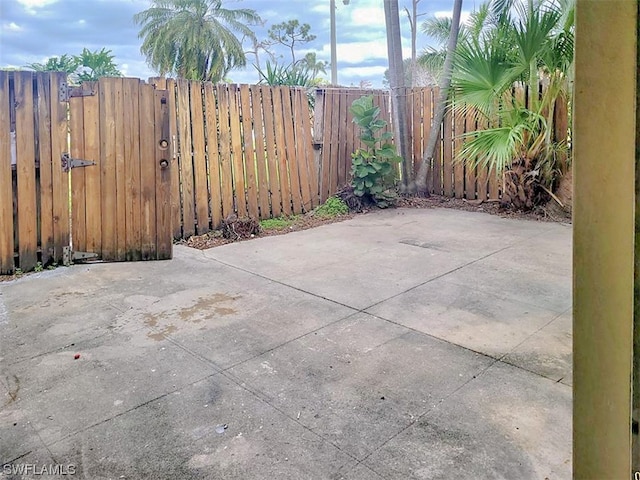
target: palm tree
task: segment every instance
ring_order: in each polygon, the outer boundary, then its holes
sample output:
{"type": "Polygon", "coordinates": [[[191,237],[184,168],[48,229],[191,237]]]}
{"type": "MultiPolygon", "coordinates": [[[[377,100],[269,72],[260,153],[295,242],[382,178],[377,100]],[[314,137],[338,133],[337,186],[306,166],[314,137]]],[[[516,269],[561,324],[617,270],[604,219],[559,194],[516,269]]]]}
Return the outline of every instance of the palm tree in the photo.
{"type": "Polygon", "coordinates": [[[307,52],[302,60],[298,60],[298,64],[310,71],[313,77],[313,78],[317,78],[320,73],[327,74],[326,69],[329,63],[318,59],[317,61],[317,56],[316,52],[307,52]]]}
{"type": "Polygon", "coordinates": [[[32,63],[25,66],[28,68],[37,71],[50,71],[63,72],[70,74],[74,73],[77,69],[80,63],[77,57],[64,54],[59,57],[54,56],[47,59],[46,63],[32,63]]]}
{"type": "Polygon", "coordinates": [[[205,81],[219,81],[232,69],[246,66],[246,59],[242,44],[236,33],[255,42],[255,34],[248,26],[260,24],[261,20],[257,13],[250,9],[228,9],[223,7],[222,0],[152,0],[152,7],[135,15],[133,20],[142,27],[138,37],[144,40],[140,51],[147,57],[148,64],[162,75],[173,74],[183,78],[205,81]]]}
{"type": "Polygon", "coordinates": [[[107,50],[104,48],[99,51],[90,51],[85,47],[81,54],[73,57],[82,69],[77,76],[79,82],[88,81],[96,81],[102,77],[119,77],[123,75],[118,69],[114,61],[115,56],[111,54],[111,50],[107,50]]]}
{"type": "Polygon", "coordinates": [[[573,60],[573,2],[568,0],[495,0],[491,14],[496,21],[483,35],[461,43],[457,49],[452,84],[455,101],[453,105],[454,112],[473,112],[481,122],[491,127],[465,135],[465,143],[457,158],[472,167],[478,165],[490,167],[503,179],[504,198],[519,208],[530,208],[543,199],[544,193],[552,196],[556,182],[570,167],[566,155],[567,146],[564,140],[557,141],[553,138],[555,105],[558,98],[568,98],[573,60]],[[545,86],[541,95],[539,91],[540,81],[545,86]]]}
{"type": "Polygon", "coordinates": [[[454,0],[452,16],[446,54],[442,70],[440,81],[440,93],[435,108],[433,120],[433,128],[431,128],[427,144],[419,170],[416,176],[415,183],[411,186],[410,191],[415,192],[422,196],[430,196],[426,184],[428,171],[434,156],[437,142],[439,137],[440,127],[443,121],[449,90],[452,75],[454,55],[457,48],[460,29],[460,21],[462,6],[462,0],[454,0]]]}
{"type": "Polygon", "coordinates": [[[389,78],[390,82],[392,115],[394,119],[394,135],[397,148],[403,160],[401,165],[402,179],[401,191],[406,194],[413,181],[412,176],[411,160],[409,150],[409,145],[407,109],[407,97],[402,94],[400,89],[405,86],[405,79],[404,64],[402,56],[402,49],[398,0],[384,0],[384,8],[387,38],[387,47],[389,66],[389,78]]]}

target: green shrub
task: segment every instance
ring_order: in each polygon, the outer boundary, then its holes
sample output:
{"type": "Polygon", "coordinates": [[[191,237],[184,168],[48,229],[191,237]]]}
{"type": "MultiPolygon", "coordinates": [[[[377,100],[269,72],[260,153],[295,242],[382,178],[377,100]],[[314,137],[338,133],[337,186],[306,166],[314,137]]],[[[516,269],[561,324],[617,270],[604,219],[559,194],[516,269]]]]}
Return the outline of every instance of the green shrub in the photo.
{"type": "Polygon", "coordinates": [[[338,198],[334,196],[328,198],[326,202],[315,209],[315,216],[322,217],[332,218],[341,215],[347,214],[349,211],[349,209],[345,202],[338,198]]]}
{"type": "Polygon", "coordinates": [[[389,132],[379,133],[388,124],[385,120],[378,118],[381,110],[373,104],[373,95],[368,95],[355,100],[350,108],[353,118],[353,122],[357,124],[361,130],[360,139],[367,148],[361,148],[352,154],[351,185],[356,196],[365,197],[382,208],[388,207],[395,197],[390,188],[393,184],[396,174],[393,163],[400,163],[402,159],[397,153],[395,147],[389,142],[393,135],[389,132]]]}

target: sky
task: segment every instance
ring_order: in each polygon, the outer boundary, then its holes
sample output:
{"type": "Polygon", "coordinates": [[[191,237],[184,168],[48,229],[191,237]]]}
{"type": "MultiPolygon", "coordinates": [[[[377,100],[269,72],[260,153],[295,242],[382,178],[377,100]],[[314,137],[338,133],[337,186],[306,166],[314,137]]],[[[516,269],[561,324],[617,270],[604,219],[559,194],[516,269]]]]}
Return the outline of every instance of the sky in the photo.
{"type": "MultiPolygon", "coordinates": [[[[147,64],[145,58],[140,52],[141,41],[138,37],[139,27],[132,20],[133,15],[149,7],[151,0],[0,0],[0,67],[20,67],[37,62],[42,63],[52,56],[79,54],[85,47],[92,51],[104,48],[112,51],[119,69],[124,75],[146,79],[157,74],[147,64]]],[[[336,14],[338,81],[340,85],[355,86],[368,81],[375,87],[381,86],[388,65],[383,0],[350,0],[350,4],[345,6],[342,0],[336,0],[336,14]]],[[[299,48],[299,58],[309,51],[315,51],[319,60],[330,61],[330,0],[223,0],[225,8],[253,8],[265,22],[265,26],[253,28],[259,40],[266,39],[269,26],[292,19],[310,24],[315,40],[299,48]]],[[[421,0],[417,12],[426,14],[418,19],[420,23],[429,16],[450,16],[453,0],[421,0]]],[[[258,79],[254,57],[248,55],[246,69],[230,71],[228,78],[235,83],[257,83],[258,79]]],[[[405,59],[410,57],[410,27],[403,7],[411,8],[411,0],[399,0],[403,38],[403,52],[405,59]]],[[[434,42],[419,31],[418,36],[418,52],[434,42]]],[[[281,49],[282,62],[289,63],[291,56],[281,49]]],[[[260,60],[263,64],[267,57],[263,54],[260,60]]],[[[465,8],[474,8],[466,2],[465,8]]],[[[327,69],[327,80],[331,72],[327,69]]]]}

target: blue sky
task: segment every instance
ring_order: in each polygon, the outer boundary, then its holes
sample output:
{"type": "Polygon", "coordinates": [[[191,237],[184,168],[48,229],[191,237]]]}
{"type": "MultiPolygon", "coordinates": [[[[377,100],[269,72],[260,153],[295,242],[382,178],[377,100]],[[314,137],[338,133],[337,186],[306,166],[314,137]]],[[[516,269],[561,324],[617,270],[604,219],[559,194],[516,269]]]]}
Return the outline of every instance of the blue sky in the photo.
{"type": "MultiPolygon", "coordinates": [[[[146,78],[156,73],[147,66],[144,56],[139,52],[141,41],[137,36],[139,28],[131,21],[134,14],[149,7],[150,0],[0,0],[0,67],[20,67],[33,62],[44,62],[48,57],[66,54],[79,54],[85,46],[91,50],[106,48],[112,50],[120,70],[127,76],[146,78]]],[[[387,58],[383,0],[350,0],[350,5],[344,6],[342,0],[336,0],[338,80],[341,85],[358,85],[360,81],[369,81],[375,86],[381,86],[384,72],[387,67],[387,58]]],[[[298,50],[302,57],[308,51],[316,51],[318,59],[328,61],[330,57],[330,27],[329,0],[224,0],[225,8],[250,8],[256,10],[266,22],[263,28],[255,28],[258,40],[266,38],[268,29],[271,25],[294,18],[311,25],[311,33],[318,37],[298,50]]],[[[420,18],[420,22],[430,15],[449,15],[454,0],[420,0],[419,12],[428,14],[420,18]]],[[[232,71],[229,76],[235,83],[256,83],[258,79],[253,57],[249,56],[247,69],[232,71]]],[[[406,15],[402,11],[403,48],[405,57],[410,57],[410,30],[406,15]]],[[[418,50],[430,44],[430,39],[418,33],[418,50]]],[[[400,8],[411,6],[411,0],[399,0],[400,8]]],[[[474,2],[466,1],[465,10],[473,9],[474,2]]],[[[283,61],[288,59],[286,52],[282,49],[283,61]]]]}

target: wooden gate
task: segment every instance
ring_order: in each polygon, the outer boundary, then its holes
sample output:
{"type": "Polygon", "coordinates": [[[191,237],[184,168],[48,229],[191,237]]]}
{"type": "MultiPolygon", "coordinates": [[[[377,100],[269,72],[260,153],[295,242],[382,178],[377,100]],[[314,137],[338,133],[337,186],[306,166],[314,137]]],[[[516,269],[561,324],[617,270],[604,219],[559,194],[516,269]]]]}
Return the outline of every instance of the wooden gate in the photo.
{"type": "Polygon", "coordinates": [[[72,202],[72,244],[74,260],[95,257],[105,261],[125,261],[167,259],[172,258],[172,236],[170,220],[170,206],[171,169],[168,98],[167,92],[133,78],[103,78],[98,82],[84,82],[79,92],[69,98],[70,110],[70,155],[69,164],[71,168],[72,202]]]}
{"type": "Polygon", "coordinates": [[[96,83],[84,83],[79,87],[69,87],[64,73],[0,72],[0,274],[11,274],[18,268],[24,272],[71,260],[92,259],[112,261],[166,259],[172,256],[170,201],[171,156],[167,93],[137,79],[105,78],[96,83]]]}

